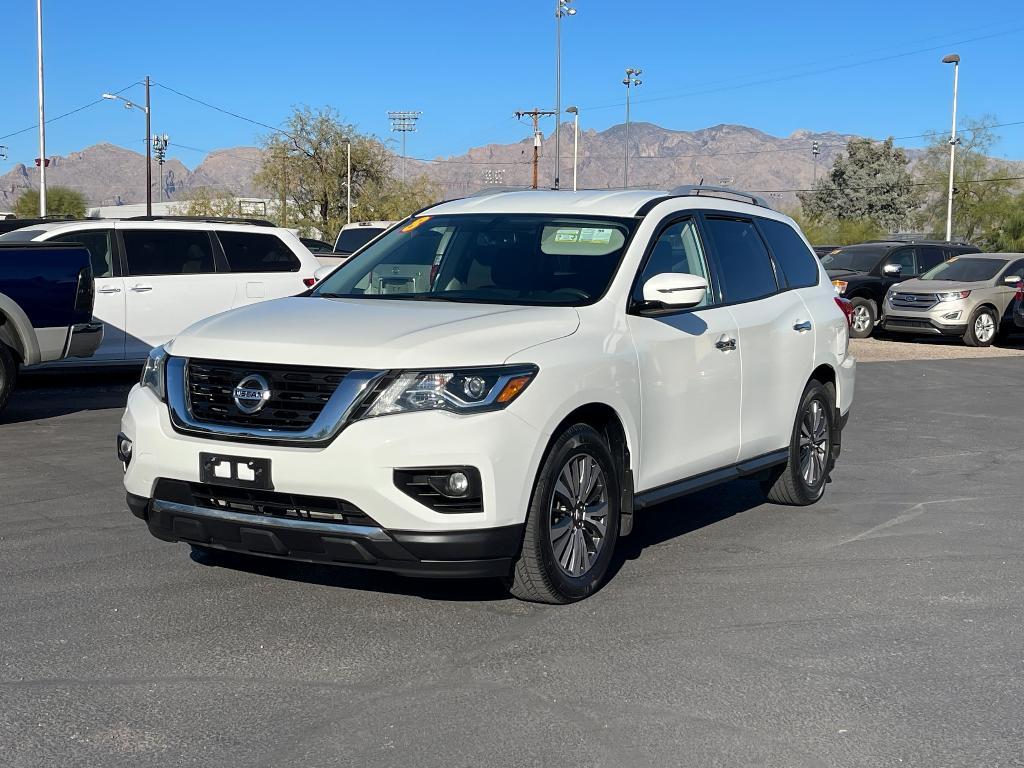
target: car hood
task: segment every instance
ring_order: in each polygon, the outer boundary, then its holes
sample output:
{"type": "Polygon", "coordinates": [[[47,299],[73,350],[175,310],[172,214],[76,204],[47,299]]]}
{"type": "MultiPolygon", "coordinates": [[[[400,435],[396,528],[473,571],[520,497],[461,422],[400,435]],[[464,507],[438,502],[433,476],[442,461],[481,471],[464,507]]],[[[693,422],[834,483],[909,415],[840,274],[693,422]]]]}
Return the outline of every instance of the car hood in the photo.
{"type": "Polygon", "coordinates": [[[973,282],[961,281],[924,280],[913,278],[899,283],[896,290],[903,292],[927,293],[972,290],[980,290],[992,287],[991,281],[977,281],[973,282]]]}
{"type": "Polygon", "coordinates": [[[207,318],[182,332],[166,348],[175,356],[255,362],[351,368],[382,369],[488,365],[499,364],[523,349],[574,333],[579,325],[579,315],[572,307],[538,307],[380,299],[343,299],[293,297],[250,305],[207,318]]]}

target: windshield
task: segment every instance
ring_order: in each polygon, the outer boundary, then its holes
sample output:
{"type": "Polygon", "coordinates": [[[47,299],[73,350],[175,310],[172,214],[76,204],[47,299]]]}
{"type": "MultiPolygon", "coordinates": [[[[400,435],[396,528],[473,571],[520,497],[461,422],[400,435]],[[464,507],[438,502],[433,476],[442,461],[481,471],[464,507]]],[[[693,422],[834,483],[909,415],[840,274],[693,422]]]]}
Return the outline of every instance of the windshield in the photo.
{"type": "Polygon", "coordinates": [[[995,277],[999,270],[1007,264],[1007,260],[955,257],[937,266],[920,276],[920,280],[935,280],[965,282],[987,281],[995,277]]]}
{"type": "Polygon", "coordinates": [[[340,232],[334,249],[335,251],[347,253],[352,253],[357,250],[384,231],[384,228],[378,227],[360,227],[358,228],[346,229],[340,232]]]}
{"type": "Polygon", "coordinates": [[[860,272],[870,272],[880,260],[883,252],[880,248],[853,247],[839,248],[823,256],[821,260],[827,270],[836,270],[843,269],[860,272]]]}
{"type": "Polygon", "coordinates": [[[635,223],[632,219],[578,218],[569,216],[473,214],[419,217],[387,234],[326,278],[310,295],[327,297],[404,299],[542,305],[583,305],[598,300],[610,283],[635,223]]]}

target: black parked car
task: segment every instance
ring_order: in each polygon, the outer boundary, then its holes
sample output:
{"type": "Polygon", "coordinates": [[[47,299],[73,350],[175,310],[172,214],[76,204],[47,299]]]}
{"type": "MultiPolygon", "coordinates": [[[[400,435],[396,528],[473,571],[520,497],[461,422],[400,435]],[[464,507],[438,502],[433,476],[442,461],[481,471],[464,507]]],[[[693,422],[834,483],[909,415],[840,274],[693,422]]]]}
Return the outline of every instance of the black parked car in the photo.
{"type": "Polygon", "coordinates": [[[838,294],[853,303],[853,315],[850,332],[852,338],[864,338],[871,335],[877,323],[885,294],[893,284],[915,277],[954,256],[980,252],[980,248],[960,242],[923,241],[872,241],[864,243],[840,247],[823,256],[821,260],[838,294]]]}

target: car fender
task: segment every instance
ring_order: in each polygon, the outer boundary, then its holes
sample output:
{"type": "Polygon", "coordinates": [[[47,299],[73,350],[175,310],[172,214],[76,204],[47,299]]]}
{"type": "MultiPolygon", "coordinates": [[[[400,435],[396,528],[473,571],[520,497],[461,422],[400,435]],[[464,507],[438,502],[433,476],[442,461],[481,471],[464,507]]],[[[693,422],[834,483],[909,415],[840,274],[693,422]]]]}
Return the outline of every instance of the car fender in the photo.
{"type": "Polygon", "coordinates": [[[40,362],[40,353],[35,331],[26,314],[14,300],[4,294],[0,294],[0,314],[5,318],[5,322],[0,326],[0,340],[16,351],[20,358],[23,365],[31,365],[40,362]]]}

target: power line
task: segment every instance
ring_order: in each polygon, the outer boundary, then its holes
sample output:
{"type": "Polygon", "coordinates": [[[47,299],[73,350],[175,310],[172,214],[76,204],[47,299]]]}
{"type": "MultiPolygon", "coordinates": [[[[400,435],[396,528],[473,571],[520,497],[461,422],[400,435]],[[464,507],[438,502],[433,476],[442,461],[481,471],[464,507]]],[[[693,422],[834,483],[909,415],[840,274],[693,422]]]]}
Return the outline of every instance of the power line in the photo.
{"type": "MultiPolygon", "coordinates": [[[[82,111],[103,102],[103,97],[95,100],[71,110],[51,118],[47,119],[43,122],[47,125],[82,111]]],[[[0,140],[8,138],[32,131],[38,128],[38,121],[37,123],[19,130],[0,136],[0,140]]],[[[119,94],[141,83],[137,81],[113,93],[119,94]]]]}
{"type": "MultiPolygon", "coordinates": [[[[1024,180],[1024,175],[980,179],[960,180],[956,182],[956,186],[982,183],[1005,182],[1024,180]]],[[[801,188],[797,189],[778,189],[744,190],[749,192],[765,194],[776,193],[814,192],[814,188],[801,188]]],[[[891,184],[882,184],[845,187],[845,189],[858,190],[867,190],[883,188],[891,188],[898,185],[891,184]]],[[[905,184],[899,184],[898,186],[920,187],[939,186],[945,186],[945,181],[938,182],[912,182],[905,184]]]]}
{"type": "Polygon", "coordinates": [[[276,133],[281,133],[292,138],[290,134],[282,129],[263,122],[215,105],[185,93],[165,84],[154,81],[152,84],[169,91],[189,100],[211,109],[244,121],[270,130],[276,133]]]}

